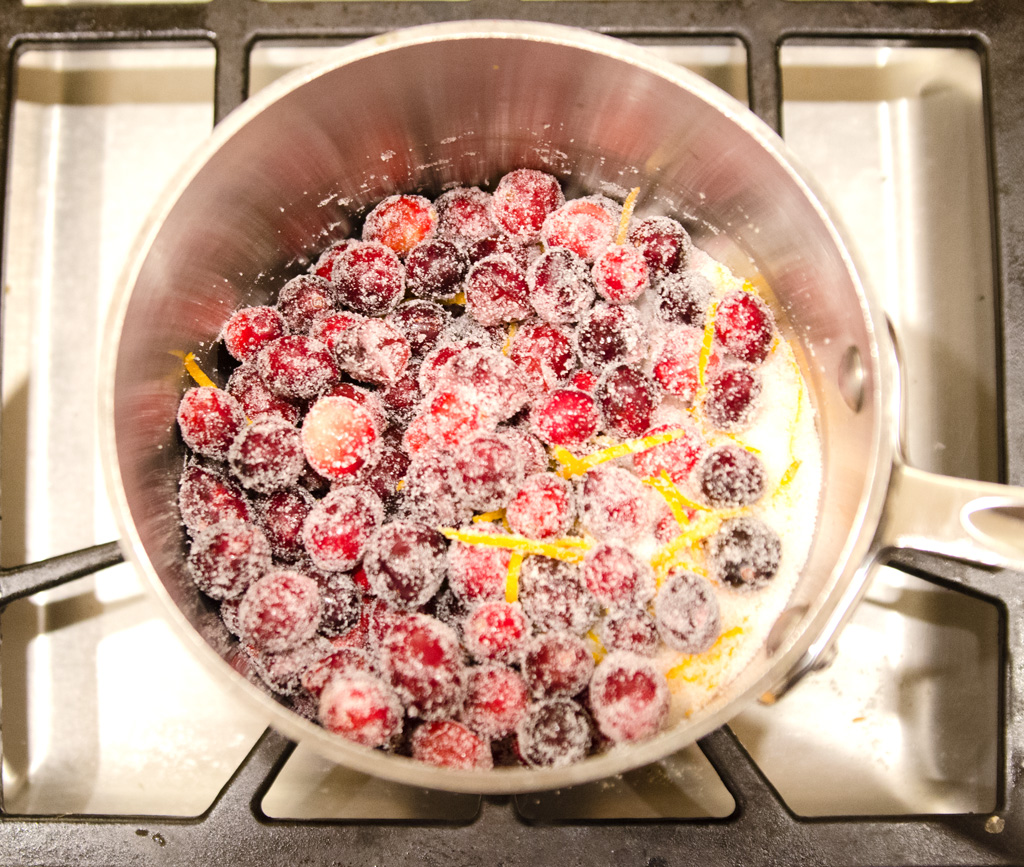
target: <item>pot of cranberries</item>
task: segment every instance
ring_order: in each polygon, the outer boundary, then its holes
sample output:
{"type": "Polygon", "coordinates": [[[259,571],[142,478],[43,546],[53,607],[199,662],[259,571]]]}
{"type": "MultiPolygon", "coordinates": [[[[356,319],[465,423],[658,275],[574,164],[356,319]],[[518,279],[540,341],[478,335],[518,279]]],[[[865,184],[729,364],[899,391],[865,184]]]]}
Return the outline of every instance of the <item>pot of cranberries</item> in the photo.
{"type": "Polygon", "coordinates": [[[749,701],[776,697],[820,659],[862,593],[872,564],[887,547],[909,545],[984,562],[1020,562],[1020,544],[1005,526],[1021,508],[1016,491],[938,478],[904,466],[896,442],[896,356],[884,318],[820,198],[778,138],[747,110],[696,76],[616,39],[553,25],[484,21],[413,28],[341,48],[334,59],[279,80],[228,117],[180,173],[143,228],[111,311],[104,395],[103,457],[126,551],[181,634],[225,687],[264,712],[277,729],[347,766],[392,780],[448,790],[503,793],[556,788],[612,775],[660,759],[724,723],[749,701]]]}

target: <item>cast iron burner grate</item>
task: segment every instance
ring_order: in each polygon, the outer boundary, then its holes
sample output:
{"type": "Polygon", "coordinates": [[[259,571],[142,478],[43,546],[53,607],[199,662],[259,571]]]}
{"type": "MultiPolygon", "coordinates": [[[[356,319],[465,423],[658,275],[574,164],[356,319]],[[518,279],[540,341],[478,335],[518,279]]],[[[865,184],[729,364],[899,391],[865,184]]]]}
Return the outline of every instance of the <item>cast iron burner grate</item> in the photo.
{"type": "MultiPolygon", "coordinates": [[[[203,816],[184,819],[153,816],[23,816],[0,811],[0,860],[6,865],[244,864],[248,865],[313,864],[591,864],[670,865],[696,859],[707,865],[1024,864],[1024,714],[1024,672],[1019,653],[1024,644],[1024,583],[1019,573],[972,567],[928,555],[900,552],[889,563],[929,581],[996,604],[1001,620],[1000,748],[995,809],[992,813],[808,819],[793,814],[727,727],[706,736],[699,745],[736,801],[736,809],[726,819],[532,824],[518,817],[509,798],[482,797],[477,817],[462,825],[415,822],[293,821],[270,819],[260,810],[261,799],[292,752],[293,744],[268,729],[203,816]]],[[[1024,485],[1024,276],[1017,272],[1024,259],[1024,108],[1016,93],[1024,60],[1024,12],[1014,0],[978,0],[961,3],[792,2],[774,0],[557,2],[525,4],[516,0],[469,0],[465,2],[266,3],[255,0],[214,0],[205,4],[130,6],[26,6],[7,0],[0,15],[0,77],[5,100],[0,122],[4,173],[9,159],[14,71],[20,51],[33,48],[90,47],[120,43],[207,42],[216,49],[214,114],[219,120],[243,100],[248,88],[248,53],[259,40],[308,41],[360,37],[407,26],[456,19],[527,19],[579,26],[625,38],[706,38],[739,40],[747,54],[750,107],[777,130],[781,120],[780,46],[788,40],[966,48],[976,51],[982,63],[999,294],[1001,435],[1003,480],[1024,485]]],[[[118,546],[107,544],[0,573],[0,610],[13,601],[119,563],[118,546]]]]}

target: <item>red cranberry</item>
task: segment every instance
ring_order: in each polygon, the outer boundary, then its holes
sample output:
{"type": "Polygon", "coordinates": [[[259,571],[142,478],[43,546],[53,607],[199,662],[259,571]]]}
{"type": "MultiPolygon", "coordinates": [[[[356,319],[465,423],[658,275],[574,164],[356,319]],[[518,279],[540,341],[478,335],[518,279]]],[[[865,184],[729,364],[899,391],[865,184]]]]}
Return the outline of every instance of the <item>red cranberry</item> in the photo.
{"type": "Polygon", "coordinates": [[[566,631],[582,635],[593,625],[600,613],[599,605],[584,583],[580,567],[576,564],[544,557],[532,555],[524,559],[520,574],[520,598],[525,612],[537,629],[547,631],[566,631]]]}
{"type": "Polygon", "coordinates": [[[390,386],[402,375],[411,356],[410,344],[401,332],[386,320],[374,318],[368,318],[354,324],[338,336],[335,346],[335,357],[338,368],[357,381],[380,386],[390,386]]]}
{"type": "Polygon", "coordinates": [[[388,604],[399,609],[411,610],[421,607],[437,593],[445,577],[446,561],[446,549],[444,539],[436,530],[424,524],[410,521],[394,521],[381,526],[368,541],[363,561],[363,567],[373,592],[388,604]]]}
{"type": "Polygon", "coordinates": [[[775,336],[774,318],[766,303],[757,296],[748,292],[738,291],[727,294],[720,302],[716,310],[714,329],[716,339],[725,352],[749,363],[759,364],[767,357],[775,336]]]}
{"type": "Polygon", "coordinates": [[[339,340],[346,331],[364,319],[363,315],[347,311],[328,313],[316,319],[309,328],[309,336],[325,345],[332,354],[336,353],[339,340]]]}
{"type": "Polygon", "coordinates": [[[466,494],[466,502],[474,511],[487,512],[504,508],[523,479],[522,460],[507,440],[497,433],[486,433],[474,437],[455,453],[456,463],[466,494]]]}
{"type": "Polygon", "coordinates": [[[679,222],[669,217],[650,217],[640,221],[631,228],[628,234],[628,241],[642,252],[652,273],[658,276],[680,271],[687,267],[693,247],[692,242],[687,232],[679,222]]]}
{"type": "Polygon", "coordinates": [[[336,285],[339,302],[350,309],[367,316],[377,316],[387,313],[401,301],[405,291],[405,268],[398,256],[391,248],[376,242],[363,241],[352,245],[342,252],[335,261],[331,281],[336,285]]]}
{"type": "Polygon", "coordinates": [[[396,739],[401,732],[403,719],[402,705],[393,689],[379,678],[363,674],[354,673],[335,676],[325,685],[320,696],[318,717],[325,729],[367,747],[384,747],[396,739]]]}
{"type": "Polygon", "coordinates": [[[756,411],[762,388],[762,382],[757,368],[751,365],[737,364],[720,368],[709,380],[703,402],[703,413],[706,420],[717,430],[728,431],[739,430],[750,422],[756,411]]]}
{"type": "Polygon", "coordinates": [[[655,379],[666,392],[681,398],[688,402],[693,400],[699,387],[699,364],[703,341],[703,332],[697,328],[677,327],[667,332],[659,349],[655,352],[653,360],[653,374],[655,379]]]}
{"type": "Polygon", "coordinates": [[[226,391],[213,387],[193,387],[186,391],[179,404],[177,415],[177,420],[183,441],[193,451],[204,456],[220,460],[225,459],[233,441],[245,424],[246,419],[240,404],[226,391]]]}
{"type": "Polygon", "coordinates": [[[597,388],[597,394],[605,421],[605,428],[608,432],[629,438],[639,437],[649,427],[653,413],[661,401],[661,395],[656,385],[636,367],[619,365],[607,370],[597,388]]]}
{"type": "Polygon", "coordinates": [[[492,423],[506,420],[520,410],[528,401],[525,380],[516,365],[507,357],[498,351],[486,348],[467,348],[455,353],[437,372],[435,391],[460,392],[478,408],[482,417],[492,423]]]}
{"type": "Polygon", "coordinates": [[[739,507],[754,504],[764,495],[767,482],[766,470],[759,457],[736,444],[726,443],[709,450],[702,458],[694,470],[696,484],[705,502],[715,508],[739,507]]]}
{"type": "Polygon", "coordinates": [[[597,433],[603,423],[597,400],[591,395],[575,389],[556,389],[535,404],[530,416],[531,427],[542,440],[553,445],[568,446],[581,444],[597,433]]]}
{"type": "Polygon", "coordinates": [[[310,274],[302,274],[291,279],[282,287],[278,295],[277,308],[288,327],[294,334],[308,331],[315,320],[333,311],[336,303],[336,292],[334,286],[325,278],[310,274]]]}
{"type": "Polygon", "coordinates": [[[496,665],[482,665],[470,669],[467,681],[467,692],[459,717],[464,724],[484,738],[495,740],[511,734],[524,716],[529,699],[528,691],[521,675],[512,668],[496,665]]]}
{"type": "Polygon", "coordinates": [[[420,614],[412,614],[398,620],[380,642],[379,650],[382,667],[406,707],[409,716],[427,719],[442,719],[452,716],[461,703],[465,692],[465,668],[462,657],[462,650],[454,630],[434,618],[420,614]]]}
{"type": "Polygon", "coordinates": [[[366,464],[372,462],[378,437],[376,426],[370,410],[348,397],[323,397],[309,409],[300,432],[306,458],[313,469],[326,478],[333,480],[349,478],[366,464]]]}
{"type": "Polygon", "coordinates": [[[473,395],[464,391],[447,391],[437,390],[422,406],[419,413],[410,423],[403,437],[403,445],[411,455],[429,447],[451,448],[485,428],[485,421],[481,416],[480,407],[473,401],[473,395]]]}
{"type": "Polygon", "coordinates": [[[320,616],[320,594],[316,582],[308,576],[296,571],[279,570],[267,573],[249,586],[245,593],[238,611],[239,624],[243,637],[261,649],[270,652],[280,652],[294,648],[312,638],[318,627],[320,616]]]}
{"type": "Polygon", "coordinates": [[[333,244],[325,250],[318,258],[314,266],[309,270],[316,275],[327,280],[332,280],[333,266],[335,261],[341,253],[349,247],[359,242],[350,238],[341,240],[333,244]]]}
{"type": "Polygon", "coordinates": [[[578,703],[568,698],[555,698],[539,701],[529,706],[523,719],[517,727],[518,751],[524,762],[530,767],[563,767],[581,761],[589,752],[592,741],[592,731],[590,718],[578,703]]]}
{"type": "Polygon", "coordinates": [[[633,302],[645,292],[649,285],[648,267],[643,255],[636,247],[619,245],[610,245],[595,260],[592,273],[596,293],[607,301],[620,304],[633,302]]]}
{"type": "Polygon", "coordinates": [[[542,239],[549,248],[568,248],[581,258],[591,262],[613,241],[619,220],[619,206],[604,196],[589,196],[568,201],[545,219],[541,233],[542,239]]]}
{"type": "Polygon", "coordinates": [[[399,194],[386,198],[376,205],[366,216],[362,231],[362,240],[379,242],[393,250],[400,256],[405,256],[410,250],[433,234],[437,221],[437,213],[431,202],[422,196],[399,194]]]}
{"type": "Polygon", "coordinates": [[[639,559],[624,544],[602,543],[587,551],[583,567],[583,578],[588,588],[597,600],[606,608],[613,609],[642,606],[654,596],[655,588],[653,572],[645,562],[639,559]]]}
{"type": "Polygon", "coordinates": [[[210,525],[197,534],[191,545],[187,562],[190,575],[201,591],[212,598],[219,600],[239,596],[255,581],[270,570],[272,564],[270,544],[262,532],[253,525],[232,520],[210,525]]]}
{"type": "Polygon", "coordinates": [[[328,397],[342,397],[350,399],[364,408],[371,414],[376,431],[382,436],[390,434],[390,418],[385,408],[378,391],[367,386],[361,386],[348,382],[341,382],[333,385],[320,395],[320,399],[328,397]]]}
{"type": "Polygon", "coordinates": [[[701,432],[694,426],[687,424],[666,424],[650,428],[644,434],[644,438],[667,432],[675,432],[682,429],[686,432],[675,439],[635,454],[633,458],[633,466],[639,475],[646,478],[659,476],[663,472],[667,473],[672,482],[678,485],[684,483],[707,448],[701,432]]]}
{"type": "Polygon", "coordinates": [[[408,342],[412,357],[421,358],[436,347],[442,334],[451,321],[451,314],[442,306],[431,301],[413,300],[401,304],[387,316],[387,321],[403,335],[408,342]]]}
{"type": "Polygon", "coordinates": [[[411,754],[414,759],[439,767],[466,770],[490,770],[493,764],[489,743],[461,723],[451,720],[437,720],[423,723],[414,732],[411,738],[411,754]]]}
{"type": "Polygon", "coordinates": [[[507,235],[498,234],[482,238],[470,243],[466,250],[469,261],[471,265],[476,263],[487,257],[504,254],[511,256],[515,263],[523,272],[527,271],[531,258],[532,249],[529,244],[515,239],[507,235]]]}
{"type": "Polygon", "coordinates": [[[705,579],[692,573],[677,569],[667,577],[660,588],[654,604],[655,619],[662,641],[672,649],[689,654],[701,653],[711,648],[721,631],[721,620],[718,602],[711,584],[705,579]]]}
{"type": "Polygon", "coordinates": [[[463,290],[463,282],[470,265],[468,257],[458,245],[450,239],[438,237],[424,241],[411,249],[406,259],[406,285],[410,293],[418,298],[440,301],[451,301],[463,290]]]}
{"type": "Polygon", "coordinates": [[[327,571],[350,571],[361,559],[371,535],[383,519],[383,508],[376,496],[363,487],[347,486],[333,489],[326,497],[318,502],[309,513],[303,528],[303,540],[307,551],[316,566],[327,571]]]}
{"type": "Polygon", "coordinates": [[[570,483],[553,472],[541,472],[527,477],[517,489],[506,509],[506,520],[514,533],[534,539],[554,538],[565,534],[572,526],[576,517],[576,506],[570,483]]]}
{"type": "Polygon", "coordinates": [[[647,490],[639,478],[627,470],[619,467],[605,465],[588,472],[580,488],[580,515],[584,526],[599,539],[630,540],[636,538],[646,527],[651,517],[647,497],[647,490]]]}
{"type": "Polygon", "coordinates": [[[324,344],[304,335],[289,335],[270,342],[258,354],[256,364],[261,376],[273,392],[284,398],[292,400],[308,400],[320,393],[337,378],[337,372],[332,354],[324,344]]]}
{"type": "Polygon", "coordinates": [[[646,350],[645,328],[636,307],[597,303],[580,318],[576,331],[577,352],[584,366],[600,371],[609,364],[637,362],[642,358],[646,350]]]}
{"type": "Polygon", "coordinates": [[[480,260],[471,267],[465,279],[466,307],[468,313],[481,325],[490,326],[524,319],[531,313],[530,288],[523,270],[510,255],[498,254],[480,260]]]}
{"type": "Polygon", "coordinates": [[[357,483],[367,486],[376,494],[386,508],[393,507],[399,495],[398,484],[405,476],[410,465],[410,457],[401,447],[384,444],[380,447],[378,459],[371,464],[363,467],[356,476],[357,483]]]}
{"type": "Polygon", "coordinates": [[[597,374],[589,370],[577,370],[571,377],[567,385],[567,387],[588,393],[592,393],[595,390],[599,380],[597,374]]]}
{"type": "Polygon", "coordinates": [[[362,606],[362,594],[350,576],[345,573],[335,572],[333,573],[316,573],[312,575],[319,585],[321,596],[321,616],[318,633],[329,638],[343,636],[360,622],[362,606]]]}
{"type": "Polygon", "coordinates": [[[492,198],[492,217],[504,233],[523,241],[532,241],[538,238],[546,217],[566,202],[558,180],[548,173],[530,169],[516,169],[501,177],[492,198]]]}
{"type": "Polygon", "coordinates": [[[228,454],[228,462],[234,476],[248,489],[267,494],[293,486],[299,479],[306,464],[299,429],[288,423],[272,419],[265,419],[245,427],[236,438],[228,454]]]}
{"type": "Polygon", "coordinates": [[[302,407],[297,403],[285,399],[275,394],[265,383],[256,368],[255,363],[245,363],[236,368],[229,378],[226,389],[240,404],[246,416],[253,421],[263,418],[276,418],[291,424],[297,424],[302,414],[302,407]]]}
{"type": "Polygon", "coordinates": [[[749,516],[727,519],[707,543],[708,556],[712,577],[721,582],[743,590],[757,589],[766,585],[778,571],[781,557],[781,541],[777,533],[759,519],[749,516]]]}
{"type": "Polygon", "coordinates": [[[237,484],[218,472],[195,465],[189,465],[183,472],[179,481],[178,504],[183,523],[192,532],[198,532],[211,525],[226,520],[250,521],[251,517],[250,505],[243,491],[237,484]]]}
{"type": "Polygon", "coordinates": [[[252,360],[267,343],[282,336],[286,333],[285,321],[276,308],[268,306],[253,306],[237,310],[223,326],[222,335],[226,350],[235,359],[242,362],[252,360]]]}
{"type": "MultiPolygon", "coordinates": [[[[301,689],[301,674],[322,649],[322,645],[313,640],[282,651],[269,651],[254,644],[245,644],[244,649],[249,665],[249,671],[257,676],[275,693],[286,696],[295,696],[301,689]]],[[[299,709],[306,696],[299,696],[292,706],[298,713],[303,712],[299,709]]]]}
{"type": "Polygon", "coordinates": [[[463,242],[481,239],[494,234],[500,229],[491,217],[491,194],[476,188],[457,187],[446,192],[433,201],[438,215],[437,234],[446,237],[450,237],[463,242]]]}
{"type": "Polygon", "coordinates": [[[574,323],[594,303],[595,291],[592,275],[584,260],[569,248],[557,247],[548,250],[533,261],[527,272],[527,281],[531,292],[530,303],[540,318],[553,323],[574,323]]]}
{"type": "Polygon", "coordinates": [[[606,617],[598,627],[598,636],[603,646],[608,650],[623,650],[646,656],[654,656],[660,645],[660,641],[655,620],[650,614],[642,610],[614,611],[606,617]]]}
{"type": "Polygon", "coordinates": [[[505,441],[509,443],[520,457],[523,465],[523,472],[524,476],[546,471],[549,464],[549,457],[546,449],[540,439],[521,428],[514,427],[500,429],[499,434],[505,441]]]}
{"type": "MultiPolygon", "coordinates": [[[[458,598],[468,604],[491,600],[501,600],[505,598],[507,577],[511,555],[510,549],[482,544],[471,544],[455,541],[448,548],[448,574],[449,586],[458,598]]],[[[494,524],[479,524],[473,528],[475,532],[505,535],[504,531],[494,524]]]]}
{"type": "Polygon", "coordinates": [[[513,662],[529,634],[529,624],[520,604],[499,600],[481,602],[471,611],[462,624],[463,643],[471,657],[478,662],[513,662]]]}
{"type": "Polygon", "coordinates": [[[407,426],[413,417],[417,406],[424,396],[420,390],[416,371],[407,367],[400,377],[392,384],[379,393],[382,401],[392,421],[403,427],[407,426]]]}
{"type": "Polygon", "coordinates": [[[589,693],[590,708],[599,731],[613,743],[631,743],[651,737],[663,727],[668,715],[670,704],[670,694],[665,676],[658,671],[650,660],[638,655],[617,651],[604,658],[592,678],[589,693]]]}
{"type": "Polygon", "coordinates": [[[583,639],[569,632],[554,631],[533,637],[524,652],[522,662],[522,673],[528,689],[535,698],[572,697],[583,691],[590,681],[595,669],[594,659],[583,639]]]}
{"type": "Polygon", "coordinates": [[[659,317],[666,322],[703,329],[705,324],[707,311],[714,296],[714,288],[708,279],[699,273],[690,271],[683,271],[668,275],[658,282],[656,293],[657,298],[655,309],[659,317]]]}
{"type": "Polygon", "coordinates": [[[517,366],[526,380],[531,394],[540,395],[564,383],[575,366],[575,353],[570,335],[557,326],[543,322],[530,322],[517,329],[510,345],[508,356],[517,366]]]}
{"type": "Polygon", "coordinates": [[[430,449],[414,455],[406,475],[406,483],[401,492],[400,512],[411,519],[433,526],[457,526],[469,518],[471,512],[465,501],[465,493],[453,455],[449,452],[437,449],[430,449]]]}
{"type": "Polygon", "coordinates": [[[302,526],[314,503],[314,498],[304,488],[296,487],[291,489],[274,492],[257,504],[257,521],[267,538],[275,558],[287,562],[293,562],[299,559],[305,551],[302,540],[302,526]]]}
{"type": "Polygon", "coordinates": [[[442,370],[449,361],[462,352],[481,348],[481,343],[474,341],[458,343],[443,343],[426,354],[419,368],[417,379],[420,391],[425,395],[430,394],[438,385],[442,370]]]}
{"type": "Polygon", "coordinates": [[[300,677],[301,686],[314,696],[319,697],[327,683],[335,676],[348,674],[378,676],[376,667],[370,654],[362,649],[351,647],[344,647],[333,651],[328,655],[317,660],[307,667],[300,677]]]}

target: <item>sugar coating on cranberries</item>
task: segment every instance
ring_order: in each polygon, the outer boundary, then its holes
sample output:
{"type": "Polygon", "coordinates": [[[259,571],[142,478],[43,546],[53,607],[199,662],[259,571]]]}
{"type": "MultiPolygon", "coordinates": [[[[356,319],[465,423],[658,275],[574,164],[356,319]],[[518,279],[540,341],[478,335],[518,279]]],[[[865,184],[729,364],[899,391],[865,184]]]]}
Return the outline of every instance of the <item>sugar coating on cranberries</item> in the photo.
{"type": "Polygon", "coordinates": [[[359,486],[342,486],[334,489],[311,509],[303,525],[303,540],[307,553],[319,568],[329,571],[346,571],[356,566],[362,558],[370,538],[383,519],[383,507],[378,498],[366,488],[359,486]]]}
{"type": "Polygon", "coordinates": [[[433,234],[437,224],[438,216],[431,201],[423,196],[403,194],[397,194],[384,199],[367,214],[363,226],[363,240],[379,242],[403,256],[418,244],[433,234]]]}
{"type": "Polygon", "coordinates": [[[317,401],[306,415],[301,434],[302,445],[306,459],[316,472],[332,480],[338,480],[350,477],[372,459],[377,438],[377,429],[372,412],[349,397],[326,397],[317,401]]]}
{"type": "Polygon", "coordinates": [[[670,575],[659,590],[654,606],[655,618],[660,636],[669,647],[690,654],[702,653],[710,648],[721,632],[721,618],[719,604],[710,582],[693,573],[678,569],[670,575]]]}
{"type": "Polygon", "coordinates": [[[519,240],[530,242],[538,238],[547,216],[565,203],[565,198],[558,180],[549,174],[534,169],[516,169],[503,176],[499,181],[492,197],[491,216],[503,232],[519,240]]]}
{"type": "Polygon", "coordinates": [[[563,767],[582,760],[590,750],[593,738],[593,723],[581,705],[569,698],[551,698],[532,703],[516,729],[518,750],[524,762],[530,767],[563,767]]]}
{"type": "Polygon", "coordinates": [[[379,677],[357,673],[333,676],[324,687],[320,695],[318,707],[319,720],[327,730],[367,747],[383,747],[393,741],[401,733],[403,722],[403,707],[396,693],[379,677]]]}
{"type": "Polygon", "coordinates": [[[294,648],[313,637],[320,622],[320,594],[318,586],[312,578],[300,572],[292,570],[278,570],[267,573],[250,585],[243,596],[238,613],[240,629],[244,638],[265,651],[280,652],[294,648]]]}
{"type": "Polygon", "coordinates": [[[224,390],[208,387],[191,387],[181,399],[177,413],[178,426],[185,444],[196,453],[216,459],[225,459],[234,440],[245,424],[245,416],[238,401],[224,390]]]}
{"type": "Polygon", "coordinates": [[[381,599],[396,608],[411,610],[426,604],[438,591],[445,577],[446,555],[444,538],[432,527],[416,522],[399,520],[387,523],[380,527],[367,542],[363,565],[371,590],[381,599]]]}
{"type": "Polygon", "coordinates": [[[648,658],[622,651],[615,651],[605,657],[592,678],[589,691],[589,706],[595,722],[600,732],[614,743],[641,741],[651,737],[663,727],[670,708],[670,695],[666,678],[648,658]]]}
{"type": "Polygon", "coordinates": [[[197,534],[191,546],[187,562],[190,575],[197,585],[206,595],[217,600],[240,596],[255,581],[272,568],[271,546],[264,534],[256,526],[236,520],[229,520],[209,525],[197,534]]]}
{"type": "Polygon", "coordinates": [[[242,362],[254,359],[263,346],[276,338],[284,336],[287,327],[284,318],[277,308],[265,305],[242,308],[232,314],[223,327],[221,335],[226,349],[233,358],[242,362]]]}

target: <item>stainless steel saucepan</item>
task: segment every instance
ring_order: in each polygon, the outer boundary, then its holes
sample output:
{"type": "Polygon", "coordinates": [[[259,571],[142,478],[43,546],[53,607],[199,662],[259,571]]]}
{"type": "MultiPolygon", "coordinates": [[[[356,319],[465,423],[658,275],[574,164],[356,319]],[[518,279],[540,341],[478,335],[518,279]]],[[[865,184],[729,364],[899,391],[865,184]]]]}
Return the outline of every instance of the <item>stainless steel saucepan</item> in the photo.
{"type": "Polygon", "coordinates": [[[257,95],[224,121],[182,171],[145,224],[112,308],[102,403],[104,462],[127,556],[152,587],[179,635],[238,699],[257,705],[279,731],[358,771],[413,785],[468,792],[505,793],[563,787],[612,775],[659,759],[720,726],[756,697],[777,694],[819,658],[860,599],[871,564],[889,547],[910,546],[986,563],[1024,563],[1022,491],[928,475],[905,466],[898,451],[898,378],[893,344],[878,300],[867,289],[832,217],[779,138],[748,110],[703,80],[622,41],[571,28],[530,23],[481,21],[428,26],[391,33],[340,49],[331,61],[296,72],[257,95]],[[517,166],[543,169],[561,178],[569,195],[601,191],[620,197],[638,185],[642,212],[670,213],[692,226],[695,242],[739,274],[768,286],[813,394],[824,451],[824,476],[815,541],[799,582],[766,645],[741,674],[705,708],[649,742],[613,751],[560,770],[499,769],[483,773],[443,770],[347,743],[289,711],[234,670],[242,664],[239,649],[184,571],[185,537],[175,502],[183,456],[174,421],[185,382],[175,351],[196,350],[203,366],[216,367],[216,338],[227,313],[245,303],[262,303],[321,248],[350,232],[369,206],[398,190],[435,194],[455,184],[487,186],[517,166]]]}

